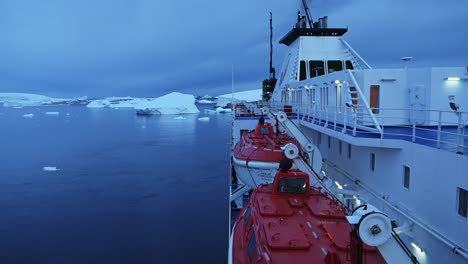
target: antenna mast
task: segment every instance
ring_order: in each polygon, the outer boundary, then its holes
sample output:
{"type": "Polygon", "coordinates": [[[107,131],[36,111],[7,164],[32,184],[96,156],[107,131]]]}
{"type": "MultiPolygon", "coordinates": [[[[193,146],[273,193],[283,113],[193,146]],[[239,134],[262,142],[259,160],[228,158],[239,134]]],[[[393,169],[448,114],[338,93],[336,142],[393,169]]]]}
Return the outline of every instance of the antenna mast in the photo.
{"type": "Polygon", "coordinates": [[[269,63],[270,69],[270,79],[275,79],[275,69],[272,65],[272,60],[273,48],[272,39],[273,35],[272,18],[272,14],[270,11],[270,59],[269,63]]]}
{"type": "Polygon", "coordinates": [[[307,4],[306,0],[302,0],[303,5],[307,18],[309,25],[312,30],[313,26],[313,22],[312,17],[310,13],[310,11],[307,4]]]}
{"type": "Polygon", "coordinates": [[[272,14],[270,11],[270,54],[269,69],[270,75],[269,79],[267,79],[263,80],[262,95],[262,99],[265,101],[269,101],[273,93],[277,80],[275,77],[275,69],[273,66],[272,62],[273,46],[272,39],[273,35],[272,18],[272,14]]]}

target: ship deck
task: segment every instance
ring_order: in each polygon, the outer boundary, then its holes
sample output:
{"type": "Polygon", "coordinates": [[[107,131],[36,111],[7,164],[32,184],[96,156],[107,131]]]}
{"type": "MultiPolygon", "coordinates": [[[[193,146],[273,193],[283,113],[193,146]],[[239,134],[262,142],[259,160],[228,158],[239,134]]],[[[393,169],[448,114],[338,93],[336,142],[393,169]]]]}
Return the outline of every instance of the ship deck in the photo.
{"type": "MultiPolygon", "coordinates": [[[[458,134],[458,126],[441,126],[439,131],[439,126],[416,126],[414,127],[410,125],[402,126],[384,126],[382,133],[371,132],[357,129],[355,135],[353,135],[353,128],[348,126],[346,127],[338,123],[328,122],[325,120],[294,114],[288,114],[288,117],[292,120],[296,120],[300,119],[303,121],[351,136],[359,138],[368,138],[402,140],[430,147],[449,151],[464,155],[468,155],[468,141],[467,126],[464,127],[463,134],[458,134]]],[[[236,116],[235,120],[255,120],[259,118],[259,116],[236,116]]]]}

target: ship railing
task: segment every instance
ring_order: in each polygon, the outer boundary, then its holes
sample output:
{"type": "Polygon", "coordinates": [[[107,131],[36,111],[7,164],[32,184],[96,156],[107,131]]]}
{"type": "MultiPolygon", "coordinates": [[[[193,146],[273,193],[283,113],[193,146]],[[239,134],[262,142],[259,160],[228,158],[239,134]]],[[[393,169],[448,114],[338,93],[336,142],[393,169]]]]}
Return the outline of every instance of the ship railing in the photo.
{"type": "Polygon", "coordinates": [[[372,69],[372,68],[356,51],[342,38],[340,38],[340,39],[347,49],[351,60],[356,67],[356,68],[361,69],[372,69]]]}
{"type": "Polygon", "coordinates": [[[310,104],[289,104],[277,103],[268,105],[277,111],[282,111],[289,110],[290,118],[296,119],[336,131],[355,137],[361,137],[387,139],[404,140],[420,144],[461,154],[468,153],[468,133],[466,128],[468,121],[468,112],[428,110],[423,110],[408,108],[374,108],[374,112],[379,113],[374,116],[381,127],[381,131],[377,132],[374,128],[375,122],[366,117],[365,112],[360,111],[359,107],[347,107],[325,106],[314,103],[310,104]]]}

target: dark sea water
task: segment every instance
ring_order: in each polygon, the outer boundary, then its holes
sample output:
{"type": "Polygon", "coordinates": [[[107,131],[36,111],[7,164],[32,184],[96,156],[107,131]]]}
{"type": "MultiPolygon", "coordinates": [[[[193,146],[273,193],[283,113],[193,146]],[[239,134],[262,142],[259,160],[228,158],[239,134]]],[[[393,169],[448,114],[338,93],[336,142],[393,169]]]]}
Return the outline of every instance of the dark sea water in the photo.
{"type": "Polygon", "coordinates": [[[173,116],[138,117],[132,110],[94,109],[78,106],[17,108],[0,108],[0,263],[227,263],[229,209],[229,151],[231,116],[227,114],[206,115],[201,107],[201,114],[185,115],[186,120],[175,120],[173,116]],[[56,166],[60,171],[43,171],[43,166],[56,166]],[[59,111],[59,116],[45,115],[46,111],[59,111]],[[202,116],[210,116],[210,122],[197,121],[202,116]],[[31,118],[23,118],[30,113],[35,115],[31,118]]]}

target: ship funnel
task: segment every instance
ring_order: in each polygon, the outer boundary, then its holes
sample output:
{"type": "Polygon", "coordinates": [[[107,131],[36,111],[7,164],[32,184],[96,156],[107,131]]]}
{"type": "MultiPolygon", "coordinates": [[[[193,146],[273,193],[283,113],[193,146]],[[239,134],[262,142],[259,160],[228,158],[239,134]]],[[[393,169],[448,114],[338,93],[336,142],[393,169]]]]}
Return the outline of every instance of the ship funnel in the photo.
{"type": "Polygon", "coordinates": [[[323,28],[323,18],[319,18],[319,28],[323,28]]]}
{"type": "Polygon", "coordinates": [[[323,28],[328,28],[328,16],[324,16],[323,19],[323,28]]]}

